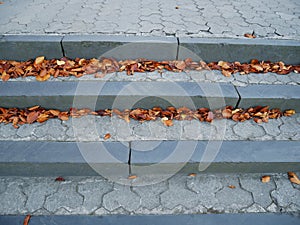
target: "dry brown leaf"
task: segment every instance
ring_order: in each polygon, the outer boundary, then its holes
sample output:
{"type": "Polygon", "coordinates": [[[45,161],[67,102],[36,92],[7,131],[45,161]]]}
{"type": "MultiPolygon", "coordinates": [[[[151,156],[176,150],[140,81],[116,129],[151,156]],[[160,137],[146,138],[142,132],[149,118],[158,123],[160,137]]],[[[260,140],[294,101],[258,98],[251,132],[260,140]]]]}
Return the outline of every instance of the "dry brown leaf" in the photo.
{"type": "Polygon", "coordinates": [[[245,32],[244,37],[254,39],[252,38],[256,38],[256,36],[254,34],[246,33],[245,32]]]}
{"type": "Polygon", "coordinates": [[[109,133],[108,133],[106,135],[105,133],[104,140],[110,139],[108,138],[111,138],[111,134],[109,133]]]}
{"type": "Polygon", "coordinates": [[[232,115],[232,110],[230,109],[226,109],[222,110],[222,116],[225,118],[230,118],[232,115]]]}
{"type": "Polygon", "coordinates": [[[296,113],[295,110],[291,109],[284,111],[284,114],[282,115],[287,116],[291,116],[295,114],[296,113]]]}
{"type": "Polygon", "coordinates": [[[34,111],[40,108],[41,107],[37,105],[29,108],[27,109],[30,111],[34,111]]]}
{"type": "Polygon", "coordinates": [[[180,70],[184,70],[186,66],[186,63],[183,61],[177,61],[175,64],[176,68],[178,68],[180,70]]]}
{"type": "Polygon", "coordinates": [[[41,57],[37,57],[34,62],[35,65],[39,65],[40,64],[44,61],[45,57],[43,56],[39,56],[41,57]]]}
{"type": "Polygon", "coordinates": [[[48,120],[49,118],[50,117],[46,114],[40,114],[37,120],[37,122],[42,123],[48,120]]]}
{"type": "Polygon", "coordinates": [[[8,81],[10,79],[10,75],[5,72],[7,71],[5,71],[3,72],[1,77],[2,81],[8,81]]]}
{"type": "Polygon", "coordinates": [[[167,117],[163,117],[161,120],[164,125],[170,127],[168,126],[173,126],[173,121],[168,119],[167,117]]]}
{"type": "Polygon", "coordinates": [[[288,172],[288,176],[291,183],[297,184],[300,185],[300,180],[297,175],[293,172],[288,172]]]}
{"type": "Polygon", "coordinates": [[[49,74],[47,74],[43,76],[38,75],[37,77],[36,75],[36,80],[42,82],[47,80],[52,76],[49,74]]]}
{"type": "Polygon", "coordinates": [[[64,121],[67,121],[69,119],[68,112],[60,112],[60,115],[59,113],[58,118],[64,121]]]}
{"type": "Polygon", "coordinates": [[[130,175],[129,174],[128,179],[136,179],[137,177],[137,175],[130,175]]]}
{"type": "Polygon", "coordinates": [[[39,112],[33,111],[34,112],[30,112],[27,116],[27,119],[26,120],[28,124],[30,124],[34,122],[38,119],[39,115],[39,112]]]}
{"type": "Polygon", "coordinates": [[[220,61],[219,60],[218,64],[221,68],[226,70],[231,68],[228,62],[220,61]]]}
{"type": "Polygon", "coordinates": [[[237,186],[231,185],[229,185],[228,188],[235,189],[236,187],[237,186]]]}
{"type": "Polygon", "coordinates": [[[56,178],[55,181],[58,182],[64,182],[65,180],[66,179],[60,176],[56,178]]]}
{"type": "Polygon", "coordinates": [[[187,176],[192,177],[196,177],[197,174],[195,173],[191,173],[187,176]]]}
{"type": "Polygon", "coordinates": [[[232,73],[231,71],[227,70],[223,70],[221,71],[224,76],[226,77],[230,77],[232,73]]]}
{"type": "Polygon", "coordinates": [[[266,183],[270,182],[270,176],[266,175],[261,177],[261,181],[262,183],[266,183]]]}
{"type": "Polygon", "coordinates": [[[60,112],[59,110],[49,110],[50,113],[54,116],[59,116],[60,112]]]}
{"type": "Polygon", "coordinates": [[[28,215],[26,215],[25,219],[24,217],[23,225],[28,225],[30,220],[31,216],[29,213],[28,215]]]}

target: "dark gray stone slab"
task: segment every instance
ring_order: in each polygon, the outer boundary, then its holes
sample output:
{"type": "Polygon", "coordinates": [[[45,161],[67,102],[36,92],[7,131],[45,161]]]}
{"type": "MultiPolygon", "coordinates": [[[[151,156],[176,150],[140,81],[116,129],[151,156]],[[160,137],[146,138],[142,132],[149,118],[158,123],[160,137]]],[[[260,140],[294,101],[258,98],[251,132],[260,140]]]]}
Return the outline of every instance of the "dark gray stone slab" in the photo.
{"type": "Polygon", "coordinates": [[[0,176],[51,176],[62,175],[66,176],[77,175],[98,175],[101,170],[101,174],[108,174],[128,173],[129,148],[129,144],[125,142],[75,142],[44,142],[22,141],[0,141],[0,176]]]}
{"type": "Polygon", "coordinates": [[[177,47],[178,45],[176,37],[152,37],[113,35],[115,36],[103,35],[66,35],[63,40],[63,45],[64,51],[66,56],[70,58],[74,58],[78,57],[89,58],[112,57],[118,60],[127,59],[131,59],[144,58],[156,60],[172,60],[176,59],[177,53],[177,47]]]}
{"type": "Polygon", "coordinates": [[[39,56],[44,56],[49,59],[55,58],[59,58],[63,57],[63,53],[61,47],[61,41],[63,36],[55,35],[4,35],[0,40],[0,59],[9,60],[24,60],[33,59],[39,56]]]}
{"type": "Polygon", "coordinates": [[[294,109],[299,112],[300,108],[300,86],[292,85],[251,85],[244,87],[236,87],[240,95],[241,99],[239,103],[239,107],[246,108],[259,105],[267,105],[273,108],[279,108],[283,110],[288,109],[294,109]]]}
{"type": "Polygon", "coordinates": [[[234,87],[230,84],[205,83],[187,82],[104,82],[98,81],[90,82],[85,81],[81,82],[47,82],[43,83],[39,82],[0,82],[0,101],[2,107],[29,107],[35,105],[39,105],[46,108],[55,108],[63,110],[67,110],[71,107],[81,108],[85,107],[93,109],[117,108],[122,109],[142,107],[140,108],[150,108],[155,106],[166,107],[171,106],[180,107],[184,106],[192,108],[209,107],[213,109],[222,107],[226,105],[236,105],[239,97],[234,87]]]}
{"type": "Polygon", "coordinates": [[[300,64],[300,57],[299,59],[300,52],[300,41],[292,40],[280,40],[258,39],[228,39],[196,38],[179,38],[180,47],[179,50],[179,59],[183,59],[191,56],[195,60],[199,60],[199,57],[205,61],[209,62],[213,61],[217,61],[221,60],[235,62],[233,61],[248,62],[252,59],[276,61],[283,61],[289,64],[300,64]]]}
{"type": "Polygon", "coordinates": [[[299,162],[300,158],[300,141],[208,141],[134,141],[131,145],[131,160],[132,172],[140,175],[144,174],[163,173],[175,173],[180,170],[183,172],[198,172],[200,171],[209,172],[281,172],[296,171],[300,170],[300,166],[299,162]]]}
{"type": "MultiPolygon", "coordinates": [[[[184,224],[189,225],[199,224],[203,225],[222,224],[250,225],[254,224],[261,225],[292,225],[299,224],[300,217],[296,215],[273,213],[244,213],[242,214],[201,214],[191,215],[193,214],[185,215],[135,215],[118,215],[96,216],[81,216],[77,215],[71,216],[33,216],[30,220],[30,225],[48,225],[57,224],[61,225],[78,224],[92,225],[96,224],[101,225],[101,224],[110,225],[137,225],[141,224],[146,225],[154,224],[159,225],[171,224],[178,225],[184,224]]],[[[0,216],[0,223],[3,224],[10,225],[21,224],[26,216],[0,216]]]]}

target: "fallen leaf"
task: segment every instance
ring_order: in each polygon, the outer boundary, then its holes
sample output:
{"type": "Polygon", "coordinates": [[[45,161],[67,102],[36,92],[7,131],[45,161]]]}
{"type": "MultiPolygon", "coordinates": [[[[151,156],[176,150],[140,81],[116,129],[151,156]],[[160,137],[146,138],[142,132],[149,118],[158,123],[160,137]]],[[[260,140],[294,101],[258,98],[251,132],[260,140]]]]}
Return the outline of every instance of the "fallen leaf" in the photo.
{"type": "Polygon", "coordinates": [[[130,175],[129,174],[128,179],[136,179],[137,177],[137,175],[130,175]]]}
{"type": "Polygon", "coordinates": [[[270,176],[266,175],[261,177],[261,181],[262,183],[266,183],[270,182],[270,176]]]}
{"type": "Polygon", "coordinates": [[[300,180],[297,175],[293,172],[288,172],[288,176],[291,183],[292,181],[292,183],[300,185],[300,180]]]}
{"type": "Polygon", "coordinates": [[[233,185],[229,185],[228,187],[232,189],[235,189],[237,187],[233,185]]]}
{"type": "Polygon", "coordinates": [[[36,80],[42,82],[47,80],[52,76],[49,74],[44,75],[46,76],[39,76],[41,75],[36,76],[36,80]]]}
{"type": "Polygon", "coordinates": [[[41,107],[37,105],[29,108],[27,109],[30,111],[34,111],[38,109],[39,108],[41,107]]]}
{"type": "Polygon", "coordinates": [[[8,81],[10,79],[10,75],[5,72],[7,71],[5,71],[3,72],[1,77],[2,81],[8,81]]]}
{"type": "Polygon", "coordinates": [[[187,176],[192,177],[196,177],[197,174],[195,173],[191,173],[187,176]]]}
{"type": "Polygon", "coordinates": [[[41,57],[37,57],[34,62],[35,65],[39,65],[40,64],[44,61],[45,57],[43,56],[39,56],[41,57]]]}
{"type": "Polygon", "coordinates": [[[186,65],[187,64],[183,61],[177,61],[175,64],[176,68],[180,70],[181,70],[185,69],[186,65]]]}
{"type": "Polygon", "coordinates": [[[224,76],[226,77],[230,77],[232,73],[231,71],[227,70],[223,70],[221,71],[224,76]]]}
{"type": "Polygon", "coordinates": [[[46,114],[40,114],[38,117],[37,122],[42,123],[48,120],[49,118],[50,117],[46,114]]]}
{"type": "Polygon", "coordinates": [[[60,115],[59,113],[58,118],[64,121],[67,121],[69,119],[68,112],[60,112],[60,115]]]}
{"type": "Polygon", "coordinates": [[[60,66],[63,65],[65,65],[65,61],[60,60],[56,60],[56,64],[60,66]]]}
{"type": "Polygon", "coordinates": [[[179,6],[176,6],[175,9],[179,9],[179,6]]]}
{"type": "Polygon", "coordinates": [[[221,68],[227,70],[225,69],[230,69],[231,68],[228,62],[220,61],[219,61],[217,65],[219,65],[221,68]]]}
{"type": "Polygon", "coordinates": [[[222,110],[222,116],[225,118],[230,118],[232,115],[232,110],[230,109],[226,109],[222,110]]]}
{"type": "Polygon", "coordinates": [[[111,134],[109,133],[108,133],[106,135],[105,133],[104,140],[110,139],[108,138],[111,138],[111,134]]]}
{"type": "Polygon", "coordinates": [[[171,119],[170,121],[167,117],[163,117],[161,120],[164,125],[170,127],[168,126],[173,126],[173,123],[171,119]]]}
{"type": "Polygon", "coordinates": [[[66,180],[62,177],[60,176],[56,178],[55,181],[58,182],[62,182],[66,180]]]}
{"type": "Polygon", "coordinates": [[[26,215],[25,219],[24,217],[23,225],[28,225],[30,220],[31,216],[29,213],[28,215],[26,215]]]}
{"type": "Polygon", "coordinates": [[[59,110],[49,110],[50,113],[54,116],[59,116],[60,112],[59,110]]]}
{"type": "Polygon", "coordinates": [[[256,38],[256,36],[254,34],[246,33],[245,32],[244,37],[254,39],[252,38],[256,38]]]}
{"type": "Polygon", "coordinates": [[[39,115],[39,112],[33,111],[34,112],[30,112],[27,116],[27,119],[26,120],[28,124],[30,124],[34,122],[38,119],[39,115]]]}
{"type": "Polygon", "coordinates": [[[291,110],[288,110],[284,111],[283,115],[286,116],[291,116],[295,114],[296,113],[295,110],[289,109],[291,110]]]}

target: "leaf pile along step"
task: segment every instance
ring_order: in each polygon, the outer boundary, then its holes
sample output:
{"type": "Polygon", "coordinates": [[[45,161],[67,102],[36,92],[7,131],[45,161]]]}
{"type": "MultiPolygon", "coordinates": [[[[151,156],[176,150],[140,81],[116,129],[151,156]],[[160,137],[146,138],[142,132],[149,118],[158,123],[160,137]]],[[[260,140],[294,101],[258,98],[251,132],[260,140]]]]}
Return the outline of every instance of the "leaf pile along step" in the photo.
{"type": "Polygon", "coordinates": [[[46,60],[44,56],[40,56],[33,60],[22,62],[7,60],[0,60],[0,69],[1,79],[4,81],[14,78],[31,76],[35,76],[37,81],[47,81],[52,75],[54,78],[61,77],[66,77],[71,76],[80,77],[86,74],[95,74],[95,78],[103,78],[107,73],[127,71],[127,75],[132,75],[136,72],[147,72],[168,70],[174,72],[180,72],[190,70],[221,70],[223,75],[229,77],[231,74],[239,72],[242,74],[257,73],[264,73],[271,72],[283,75],[291,72],[300,73],[300,65],[286,65],[282,62],[277,62],[273,63],[268,61],[260,61],[253,59],[250,63],[230,62],[225,62],[223,61],[207,63],[203,61],[195,62],[190,58],[184,60],[162,61],[158,61],[143,59],[117,61],[113,58],[91,59],[77,58],[73,60],[64,57],[59,60],[57,59],[46,60]]]}
{"type": "Polygon", "coordinates": [[[238,122],[242,122],[252,118],[256,123],[268,122],[269,119],[274,119],[283,116],[290,116],[295,114],[295,110],[290,109],[283,112],[278,109],[271,109],[267,106],[257,106],[246,109],[238,108],[234,109],[232,106],[228,106],[222,109],[215,110],[211,110],[207,108],[200,108],[196,110],[192,110],[186,107],[177,108],[173,107],[169,107],[165,109],[159,107],[155,107],[151,109],[143,109],[139,108],[130,110],[128,109],[121,111],[117,109],[107,109],[94,111],[86,108],[82,109],[71,108],[69,111],[61,111],[53,109],[48,110],[39,106],[34,106],[34,107],[22,109],[14,108],[0,108],[0,123],[4,123],[6,124],[11,123],[15,128],[19,128],[20,125],[29,124],[36,122],[42,123],[52,118],[58,118],[61,120],[68,120],[70,116],[76,118],[88,115],[103,116],[109,116],[116,115],[128,122],[132,119],[142,122],[160,119],[163,124],[167,126],[173,126],[173,120],[191,120],[195,119],[204,122],[211,122],[215,119],[231,119],[238,122]]]}

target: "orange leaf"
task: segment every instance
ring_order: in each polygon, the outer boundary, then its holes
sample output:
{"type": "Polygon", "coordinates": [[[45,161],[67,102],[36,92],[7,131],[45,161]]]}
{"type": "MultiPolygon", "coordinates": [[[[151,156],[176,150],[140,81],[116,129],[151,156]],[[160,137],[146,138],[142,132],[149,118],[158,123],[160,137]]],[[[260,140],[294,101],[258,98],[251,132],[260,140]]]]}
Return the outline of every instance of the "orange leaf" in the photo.
{"type": "Polygon", "coordinates": [[[191,177],[195,177],[197,174],[195,173],[191,173],[187,176],[191,177]]]}
{"type": "Polygon", "coordinates": [[[244,37],[254,39],[252,38],[256,38],[257,37],[253,34],[246,33],[245,32],[244,37]]]}
{"type": "Polygon", "coordinates": [[[68,113],[66,112],[61,112],[58,116],[58,118],[64,121],[68,120],[69,118],[68,113]]]}
{"type": "Polygon", "coordinates": [[[60,112],[59,110],[49,110],[50,113],[54,116],[59,116],[60,112]]]}
{"type": "Polygon", "coordinates": [[[28,225],[30,220],[31,216],[29,213],[28,216],[27,214],[23,222],[23,225],[28,225]]]}
{"type": "Polygon", "coordinates": [[[2,74],[1,79],[4,81],[8,81],[10,79],[10,75],[8,74],[4,71],[2,74]]]}
{"type": "Polygon", "coordinates": [[[45,81],[49,79],[51,75],[49,74],[47,74],[43,76],[38,75],[37,77],[36,75],[36,80],[41,82],[45,81]]]}
{"type": "Polygon", "coordinates": [[[161,120],[164,124],[164,125],[170,127],[168,126],[173,126],[173,121],[168,119],[167,117],[163,117],[161,120]]]}
{"type": "Polygon", "coordinates": [[[42,123],[48,120],[49,118],[50,117],[46,114],[40,114],[37,120],[39,123],[42,123]]]}
{"type": "Polygon", "coordinates": [[[106,133],[108,134],[105,134],[104,139],[106,140],[110,138],[111,138],[111,134],[110,133],[106,133]]]}
{"type": "Polygon", "coordinates": [[[297,175],[293,172],[288,172],[288,176],[289,178],[292,183],[300,185],[300,180],[297,175]]]}
{"type": "Polygon", "coordinates": [[[232,110],[228,109],[224,109],[222,112],[222,116],[225,118],[230,118],[232,115],[232,110]]]}
{"type": "Polygon", "coordinates": [[[230,67],[229,63],[223,61],[219,61],[218,64],[221,68],[227,70],[225,69],[230,69],[230,67]]]}
{"type": "Polygon", "coordinates": [[[224,76],[226,77],[230,77],[232,73],[232,72],[227,70],[223,70],[221,71],[224,76]]]}
{"type": "Polygon", "coordinates": [[[295,114],[296,113],[295,110],[289,109],[291,110],[287,110],[284,112],[284,116],[291,116],[295,114]]]}
{"type": "Polygon", "coordinates": [[[266,183],[270,182],[270,176],[262,176],[261,179],[262,183],[266,183]]]}
{"type": "Polygon", "coordinates": [[[137,175],[132,175],[128,176],[128,179],[136,179],[137,177],[137,175]]]}
{"type": "Polygon", "coordinates": [[[237,187],[233,185],[229,185],[228,187],[232,189],[235,189],[237,187]]]}
{"type": "Polygon", "coordinates": [[[34,112],[30,112],[27,116],[27,120],[26,118],[28,124],[30,124],[36,121],[39,115],[39,112],[32,111],[34,112]]]}
{"type": "Polygon", "coordinates": [[[33,111],[39,108],[41,106],[36,105],[38,106],[35,106],[31,107],[27,110],[32,111],[33,111]]]}

